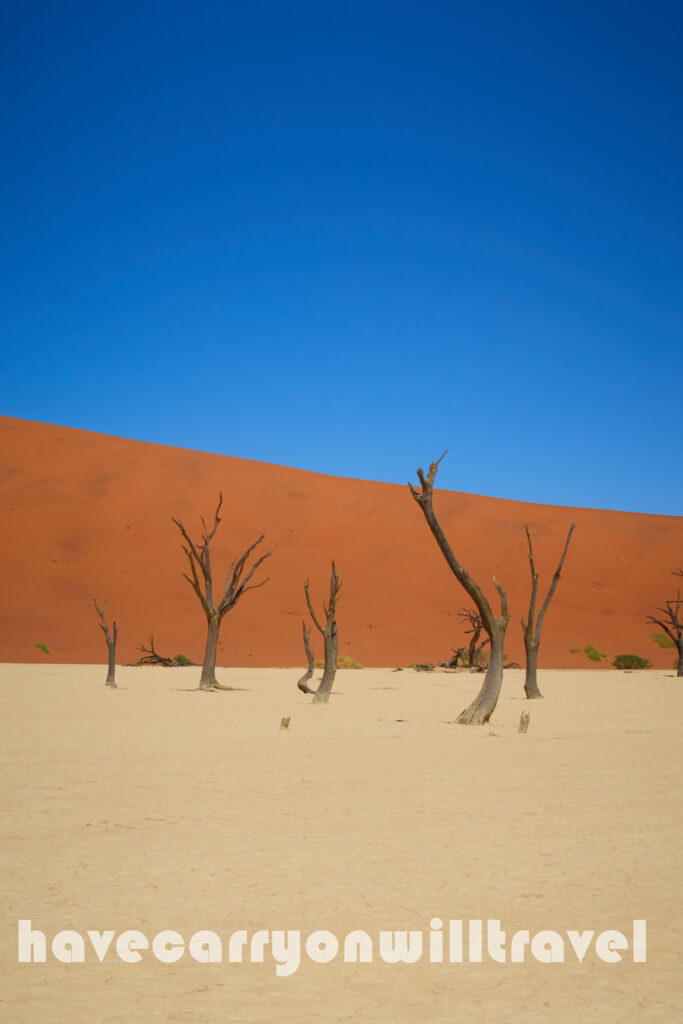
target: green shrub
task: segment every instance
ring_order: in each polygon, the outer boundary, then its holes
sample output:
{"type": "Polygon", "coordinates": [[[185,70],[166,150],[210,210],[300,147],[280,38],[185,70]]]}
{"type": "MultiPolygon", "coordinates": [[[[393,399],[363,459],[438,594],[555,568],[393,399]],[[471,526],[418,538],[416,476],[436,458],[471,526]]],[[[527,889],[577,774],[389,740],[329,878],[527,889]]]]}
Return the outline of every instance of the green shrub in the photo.
{"type": "Polygon", "coordinates": [[[35,644],[35,647],[48,656],[50,653],[50,651],[46,644],[40,642],[35,644]]]}
{"type": "Polygon", "coordinates": [[[651,667],[650,661],[639,656],[630,654],[621,654],[616,656],[613,662],[613,666],[618,669],[627,670],[647,669],[651,667]]]}
{"type": "Polygon", "coordinates": [[[193,662],[183,654],[176,654],[173,659],[175,665],[182,666],[192,666],[196,663],[193,662]]]}
{"type": "Polygon", "coordinates": [[[676,646],[669,636],[663,633],[656,632],[650,635],[650,640],[662,649],[675,649],[676,646]]]}
{"type": "Polygon", "coordinates": [[[592,644],[589,644],[584,647],[583,651],[589,659],[595,662],[607,661],[607,655],[601,652],[592,644]]]}

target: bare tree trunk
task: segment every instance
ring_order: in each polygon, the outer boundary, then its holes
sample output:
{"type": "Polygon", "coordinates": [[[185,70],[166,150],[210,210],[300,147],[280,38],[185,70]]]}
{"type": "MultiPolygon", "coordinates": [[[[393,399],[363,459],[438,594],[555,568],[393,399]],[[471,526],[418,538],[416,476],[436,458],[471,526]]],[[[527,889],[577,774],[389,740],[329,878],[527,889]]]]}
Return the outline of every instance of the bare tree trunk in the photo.
{"type": "Polygon", "coordinates": [[[224,689],[217,681],[215,671],[217,654],[217,650],[220,628],[220,618],[217,616],[213,616],[207,619],[207,638],[203,663],[199,686],[199,690],[224,689]]]}
{"type": "Polygon", "coordinates": [[[314,695],[312,703],[327,703],[329,699],[336,673],[338,657],[338,637],[335,621],[329,633],[324,634],[324,653],[325,665],[322,678],[318,688],[314,695]]]}
{"type": "Polygon", "coordinates": [[[491,651],[489,663],[481,690],[473,702],[457,716],[456,723],[461,724],[483,725],[488,722],[498,702],[503,680],[504,652],[504,644],[505,628],[499,629],[495,628],[491,635],[491,651]]]}
{"type": "Polygon", "coordinates": [[[104,634],[108,649],[108,670],[105,685],[111,688],[118,688],[115,679],[115,651],[118,634],[118,627],[116,621],[113,622],[113,631],[111,634],[105,619],[107,604],[107,600],[105,599],[102,610],[98,607],[96,599],[93,597],[93,603],[100,618],[100,627],[104,634]]]}
{"type": "Polygon", "coordinates": [[[108,648],[108,671],[105,685],[116,688],[115,675],[115,640],[107,640],[108,648]]]}
{"type": "Polygon", "coordinates": [[[679,634],[674,641],[676,645],[677,653],[677,677],[683,677],[683,633],[679,633],[679,634]]]}
{"type": "Polygon", "coordinates": [[[312,694],[316,692],[308,686],[308,682],[312,677],[314,673],[314,657],[311,649],[309,640],[310,636],[310,628],[307,628],[305,622],[302,622],[303,632],[303,638],[307,660],[307,669],[303,676],[298,680],[297,685],[300,690],[306,694],[312,694]]]}
{"type": "Polygon", "coordinates": [[[479,725],[487,723],[496,707],[502,684],[504,661],[504,639],[510,616],[506,594],[499,582],[494,577],[493,582],[500,596],[501,612],[499,616],[494,615],[486,596],[454,554],[433,510],[433,486],[436,473],[444,452],[440,459],[431,464],[426,478],[422,469],[418,468],[417,472],[421,487],[421,492],[409,484],[412,496],[420,506],[434,537],[452,572],[474,602],[484,628],[491,641],[491,654],[483,685],[477,697],[456,719],[456,723],[479,725]]]}
{"type": "Polygon", "coordinates": [[[524,688],[527,699],[542,699],[542,695],[538,687],[537,679],[538,645],[533,644],[533,640],[528,641],[525,634],[526,661],[525,682],[524,688]]]}
{"type": "Polygon", "coordinates": [[[304,588],[308,609],[314,624],[323,637],[324,645],[324,669],[322,678],[318,688],[314,695],[312,703],[328,703],[337,669],[338,657],[338,641],[336,619],[336,604],[342,582],[338,574],[333,559],[331,570],[329,604],[322,604],[325,615],[325,625],[321,625],[315,613],[311,602],[309,590],[309,580],[305,581],[304,588]]]}

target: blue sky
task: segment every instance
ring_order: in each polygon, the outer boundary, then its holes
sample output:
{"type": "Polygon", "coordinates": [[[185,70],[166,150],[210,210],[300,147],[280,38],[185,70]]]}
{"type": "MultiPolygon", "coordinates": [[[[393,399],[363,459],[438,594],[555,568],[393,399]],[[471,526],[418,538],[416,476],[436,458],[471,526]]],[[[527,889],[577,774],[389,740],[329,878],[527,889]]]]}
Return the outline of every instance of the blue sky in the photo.
{"type": "Polygon", "coordinates": [[[3,414],[342,475],[403,482],[447,447],[439,484],[453,489],[549,503],[683,514],[680,455],[683,294],[681,8],[675,4],[430,2],[38,3],[4,4],[0,18],[2,280],[3,414]]]}

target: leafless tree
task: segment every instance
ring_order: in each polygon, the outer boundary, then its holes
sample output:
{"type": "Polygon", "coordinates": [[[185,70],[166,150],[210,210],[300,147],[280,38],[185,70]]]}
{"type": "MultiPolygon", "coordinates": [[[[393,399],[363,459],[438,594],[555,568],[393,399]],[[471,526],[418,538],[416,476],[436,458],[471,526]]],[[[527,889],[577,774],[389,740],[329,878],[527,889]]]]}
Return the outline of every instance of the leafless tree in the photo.
{"type": "Polygon", "coordinates": [[[310,627],[307,628],[305,621],[302,622],[303,632],[303,638],[305,650],[307,658],[307,669],[303,676],[298,680],[297,685],[300,690],[306,694],[312,694],[316,692],[308,686],[308,682],[312,677],[314,673],[314,657],[310,645],[310,627]]]}
{"type": "Polygon", "coordinates": [[[480,645],[479,640],[484,628],[480,613],[475,609],[468,609],[464,608],[459,612],[461,622],[469,624],[471,628],[465,631],[465,635],[471,635],[467,655],[467,664],[470,669],[475,669],[479,667],[480,657],[483,649],[489,641],[488,636],[480,645]]]}
{"type": "Polygon", "coordinates": [[[265,539],[263,534],[232,562],[228,570],[222,598],[216,603],[213,593],[213,579],[210,555],[210,545],[221,521],[220,514],[223,496],[220,492],[213,525],[210,531],[203,517],[201,519],[203,529],[200,542],[192,542],[180,518],[172,518],[173,523],[178,527],[184,541],[182,546],[188,560],[191,575],[183,574],[194,590],[201,604],[207,619],[207,639],[199,686],[199,690],[230,690],[217,681],[215,671],[218,641],[221,623],[226,613],[232,609],[247,591],[261,587],[268,581],[268,577],[257,584],[247,585],[259,567],[273,552],[268,552],[255,560],[247,570],[247,563],[253,551],[265,539]]]}
{"type": "Polygon", "coordinates": [[[481,690],[473,702],[459,714],[456,720],[459,724],[486,724],[496,707],[502,684],[504,659],[504,639],[510,616],[506,594],[494,576],[493,581],[500,597],[501,611],[499,616],[494,614],[484,593],[454,554],[433,510],[433,486],[438,467],[446,452],[435,462],[431,463],[427,475],[418,467],[417,474],[421,487],[420,491],[409,483],[411,494],[421,508],[434,537],[452,572],[474,602],[491,644],[491,653],[489,663],[481,690]]]}
{"type": "Polygon", "coordinates": [[[313,703],[328,703],[337,668],[338,654],[338,638],[336,620],[336,605],[342,582],[336,570],[334,560],[332,562],[329,603],[323,605],[325,620],[324,627],[319,621],[313,609],[309,591],[309,580],[305,581],[304,587],[307,605],[314,624],[323,637],[324,647],[324,669],[320,683],[313,697],[313,703]]]}
{"type": "Polygon", "coordinates": [[[543,696],[538,688],[537,675],[538,649],[540,644],[544,618],[560,578],[561,572],[576,523],[572,522],[568,532],[566,541],[559,564],[554,574],[545,600],[535,621],[538,581],[539,577],[535,567],[532,542],[528,526],[524,524],[528,542],[530,567],[532,583],[528,619],[521,618],[526,653],[525,692],[527,699],[539,699],[543,696]]]}
{"type": "MultiPolygon", "coordinates": [[[[664,618],[648,617],[647,622],[658,625],[672,641],[677,651],[678,658],[677,663],[677,677],[683,677],[683,622],[681,606],[683,602],[680,589],[678,588],[676,598],[665,601],[665,607],[657,609],[664,618]]],[[[683,577],[683,568],[672,572],[673,576],[683,577]]]]}
{"type": "Polygon", "coordinates": [[[104,633],[108,649],[108,671],[105,685],[111,688],[118,688],[115,679],[115,651],[118,634],[118,627],[116,621],[113,621],[113,632],[110,633],[106,620],[107,599],[106,598],[102,609],[100,609],[95,598],[93,598],[93,603],[100,618],[100,627],[104,633]]]}

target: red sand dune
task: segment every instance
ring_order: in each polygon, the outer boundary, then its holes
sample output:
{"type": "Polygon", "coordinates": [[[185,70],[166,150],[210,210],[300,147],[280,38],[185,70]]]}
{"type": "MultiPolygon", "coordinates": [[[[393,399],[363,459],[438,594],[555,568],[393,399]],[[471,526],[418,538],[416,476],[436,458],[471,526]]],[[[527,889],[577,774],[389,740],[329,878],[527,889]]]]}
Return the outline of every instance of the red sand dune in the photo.
{"type": "MultiPolygon", "coordinates": [[[[340,649],[365,665],[390,666],[444,659],[466,640],[457,612],[469,601],[448,569],[407,487],[320,475],[286,467],[139,442],[62,427],[0,417],[3,562],[0,602],[0,662],[105,662],[106,650],[91,598],[108,599],[110,612],[120,623],[118,663],[136,660],[137,646],[153,633],[158,651],[202,660],[205,623],[198,601],[181,574],[186,567],[172,516],[181,516],[191,534],[198,533],[200,515],[212,518],[219,490],[224,492],[223,520],[213,543],[213,563],[219,580],[232,558],[263,532],[274,554],[264,566],[271,580],[249,595],[224,619],[219,665],[302,665],[301,621],[305,610],[302,581],[308,575],[316,604],[326,596],[332,556],[344,580],[338,611],[340,649]],[[36,649],[38,641],[50,647],[49,656],[36,649]]],[[[670,572],[683,563],[683,519],[674,517],[546,506],[438,490],[434,505],[456,553],[494,602],[494,573],[508,591],[512,613],[507,658],[523,663],[520,616],[527,608],[530,583],[523,523],[532,530],[543,594],[548,586],[572,518],[578,522],[562,578],[546,620],[539,664],[548,667],[590,667],[586,656],[568,653],[592,643],[611,658],[622,652],[649,657],[656,667],[671,667],[674,652],[660,650],[648,639],[655,628],[644,621],[676,588],[670,572]]],[[[415,479],[414,466],[406,466],[406,476],[415,479]]]]}

